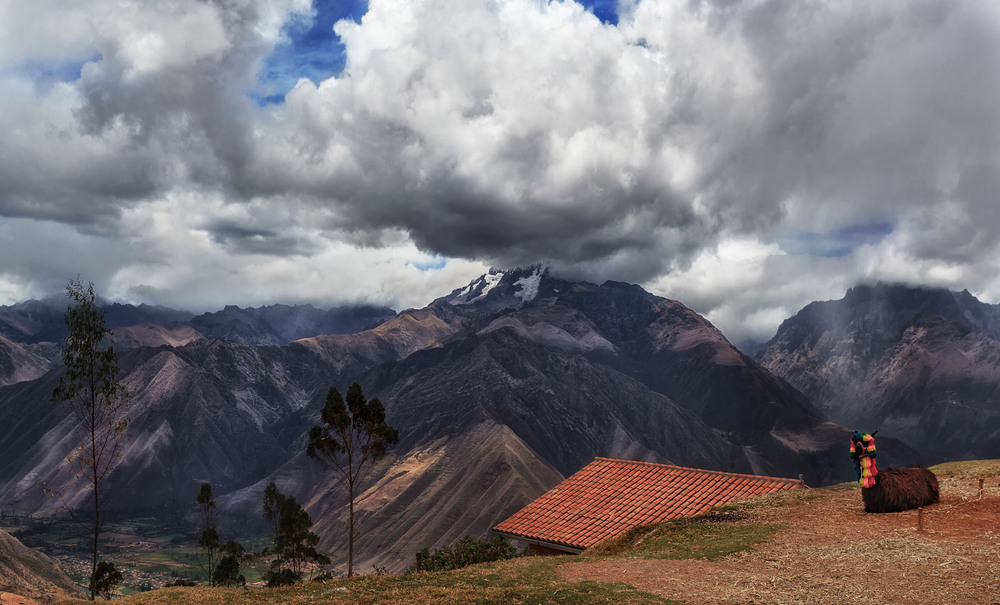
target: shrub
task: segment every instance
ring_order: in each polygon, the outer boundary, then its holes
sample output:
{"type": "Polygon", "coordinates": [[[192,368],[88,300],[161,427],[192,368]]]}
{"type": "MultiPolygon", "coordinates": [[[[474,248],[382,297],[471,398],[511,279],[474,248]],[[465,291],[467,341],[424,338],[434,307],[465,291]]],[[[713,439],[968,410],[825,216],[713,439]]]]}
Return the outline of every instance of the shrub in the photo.
{"type": "Polygon", "coordinates": [[[253,555],[245,550],[241,543],[231,540],[221,547],[222,556],[214,572],[213,576],[216,584],[223,586],[245,586],[246,580],[242,572],[245,567],[250,564],[253,555]]]}
{"type": "Polygon", "coordinates": [[[246,582],[245,576],[241,573],[240,564],[236,557],[227,554],[222,557],[213,574],[216,585],[229,587],[234,586],[244,586],[246,582]]]}
{"type": "Polygon", "coordinates": [[[99,561],[91,578],[92,594],[99,594],[109,599],[117,586],[121,584],[123,580],[122,574],[117,570],[112,562],[108,561],[99,561]]]}
{"type": "Polygon", "coordinates": [[[266,586],[270,588],[284,586],[293,585],[301,579],[302,574],[286,568],[270,569],[263,576],[263,580],[267,582],[266,586]]]}
{"type": "Polygon", "coordinates": [[[500,536],[496,536],[491,540],[475,539],[470,536],[466,536],[457,542],[449,546],[430,552],[427,547],[417,553],[415,562],[408,571],[436,571],[456,569],[480,563],[514,558],[519,555],[516,549],[500,536]]]}

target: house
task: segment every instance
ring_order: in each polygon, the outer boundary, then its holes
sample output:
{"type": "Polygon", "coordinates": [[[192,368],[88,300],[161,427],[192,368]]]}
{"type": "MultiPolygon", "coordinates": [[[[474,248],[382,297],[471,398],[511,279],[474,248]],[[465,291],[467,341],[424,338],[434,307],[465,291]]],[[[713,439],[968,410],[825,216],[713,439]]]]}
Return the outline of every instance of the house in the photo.
{"type": "Polygon", "coordinates": [[[507,519],[493,527],[494,532],[509,539],[527,542],[534,553],[541,554],[576,554],[604,540],[621,534],[634,527],[703,513],[717,506],[737,499],[804,486],[801,480],[703,470],[663,464],[612,459],[599,457],[507,519]]]}

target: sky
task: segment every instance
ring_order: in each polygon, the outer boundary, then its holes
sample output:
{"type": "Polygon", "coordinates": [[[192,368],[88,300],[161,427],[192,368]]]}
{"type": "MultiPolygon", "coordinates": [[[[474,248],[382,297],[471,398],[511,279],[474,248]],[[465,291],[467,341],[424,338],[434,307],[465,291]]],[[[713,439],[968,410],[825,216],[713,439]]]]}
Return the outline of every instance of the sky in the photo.
{"type": "Polygon", "coordinates": [[[852,285],[879,281],[967,289],[986,303],[1000,301],[1000,3],[983,0],[564,0],[175,0],[169,3],[140,0],[0,0],[0,305],[57,293],[77,274],[111,300],[165,305],[200,312],[227,305],[379,303],[398,309],[423,306],[492,268],[544,264],[563,278],[635,282],[704,314],[733,341],[770,338],[781,321],[811,301],[841,298],[852,285]]]}

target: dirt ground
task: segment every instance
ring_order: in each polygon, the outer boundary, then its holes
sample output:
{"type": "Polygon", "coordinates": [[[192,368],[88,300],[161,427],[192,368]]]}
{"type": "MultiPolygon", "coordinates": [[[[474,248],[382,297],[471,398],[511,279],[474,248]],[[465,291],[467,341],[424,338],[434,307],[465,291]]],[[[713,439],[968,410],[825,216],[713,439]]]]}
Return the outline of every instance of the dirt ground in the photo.
{"type": "Polygon", "coordinates": [[[614,558],[575,562],[559,567],[566,580],[590,580],[628,583],[642,590],[691,605],[745,603],[792,604],[810,603],[819,604],[1000,604],[1000,481],[996,476],[987,479],[980,499],[978,478],[940,477],[941,501],[922,510],[923,531],[918,531],[918,511],[874,515],[864,512],[859,487],[816,491],[820,498],[792,498],[789,506],[753,506],[739,523],[773,523],[787,527],[752,551],[714,561],[614,558]]]}

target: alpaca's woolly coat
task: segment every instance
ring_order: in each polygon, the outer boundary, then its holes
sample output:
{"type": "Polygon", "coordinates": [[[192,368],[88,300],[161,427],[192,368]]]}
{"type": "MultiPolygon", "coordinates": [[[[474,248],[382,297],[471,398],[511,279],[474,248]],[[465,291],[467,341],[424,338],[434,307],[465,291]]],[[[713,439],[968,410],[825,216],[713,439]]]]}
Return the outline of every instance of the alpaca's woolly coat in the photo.
{"type": "Polygon", "coordinates": [[[895,512],[917,508],[935,503],[939,500],[939,486],[935,475],[928,469],[911,467],[896,469],[891,468],[880,471],[875,478],[875,486],[861,489],[866,512],[874,513],[895,512]]]}

